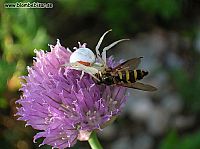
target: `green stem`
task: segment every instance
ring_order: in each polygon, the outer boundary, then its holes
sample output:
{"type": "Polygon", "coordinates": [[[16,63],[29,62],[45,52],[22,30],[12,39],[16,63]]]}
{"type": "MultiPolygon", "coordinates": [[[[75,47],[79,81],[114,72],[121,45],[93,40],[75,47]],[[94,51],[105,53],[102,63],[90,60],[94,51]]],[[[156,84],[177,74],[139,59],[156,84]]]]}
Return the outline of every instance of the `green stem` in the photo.
{"type": "Polygon", "coordinates": [[[103,149],[103,148],[100,143],[95,132],[93,131],[90,136],[89,140],[88,141],[92,149],[103,149]]]}

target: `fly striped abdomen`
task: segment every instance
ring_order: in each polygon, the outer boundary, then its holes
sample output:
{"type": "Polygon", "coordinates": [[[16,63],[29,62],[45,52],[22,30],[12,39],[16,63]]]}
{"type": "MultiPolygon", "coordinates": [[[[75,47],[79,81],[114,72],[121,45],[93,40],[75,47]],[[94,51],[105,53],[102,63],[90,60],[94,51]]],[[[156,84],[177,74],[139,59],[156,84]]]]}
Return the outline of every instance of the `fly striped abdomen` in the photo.
{"type": "Polygon", "coordinates": [[[126,61],[113,68],[106,68],[102,71],[99,71],[99,72],[95,74],[95,76],[97,79],[97,84],[102,85],[100,84],[109,85],[116,85],[130,88],[137,89],[145,91],[153,91],[157,90],[155,87],[147,84],[139,83],[141,82],[137,81],[143,79],[144,76],[148,75],[148,72],[143,70],[137,69],[136,69],[141,61],[142,56],[138,58],[133,58],[126,61]]]}
{"type": "Polygon", "coordinates": [[[148,73],[147,71],[139,70],[126,70],[124,71],[118,71],[116,76],[114,78],[115,82],[128,83],[133,83],[137,81],[137,80],[141,80],[142,78],[148,74],[148,73]]]}

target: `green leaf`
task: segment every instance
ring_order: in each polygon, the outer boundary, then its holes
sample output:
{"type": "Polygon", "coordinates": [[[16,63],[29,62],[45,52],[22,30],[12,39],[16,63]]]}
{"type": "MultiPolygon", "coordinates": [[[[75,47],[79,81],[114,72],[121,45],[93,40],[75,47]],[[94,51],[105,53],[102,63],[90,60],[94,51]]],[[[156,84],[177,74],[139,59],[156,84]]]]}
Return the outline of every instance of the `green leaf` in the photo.
{"type": "Polygon", "coordinates": [[[0,95],[3,93],[7,86],[7,82],[10,77],[11,77],[15,70],[15,65],[13,64],[9,64],[5,61],[4,60],[0,60],[0,95]]]}
{"type": "Polygon", "coordinates": [[[196,149],[200,148],[200,131],[198,131],[192,134],[186,135],[182,137],[178,135],[175,131],[171,131],[164,139],[161,143],[160,145],[160,149],[196,149]]]}
{"type": "Polygon", "coordinates": [[[177,133],[175,131],[171,131],[161,143],[161,145],[160,149],[175,149],[176,145],[177,147],[177,142],[179,141],[177,133]]]}
{"type": "Polygon", "coordinates": [[[0,110],[1,108],[4,109],[8,107],[8,103],[6,99],[4,98],[0,98],[0,110]]]}

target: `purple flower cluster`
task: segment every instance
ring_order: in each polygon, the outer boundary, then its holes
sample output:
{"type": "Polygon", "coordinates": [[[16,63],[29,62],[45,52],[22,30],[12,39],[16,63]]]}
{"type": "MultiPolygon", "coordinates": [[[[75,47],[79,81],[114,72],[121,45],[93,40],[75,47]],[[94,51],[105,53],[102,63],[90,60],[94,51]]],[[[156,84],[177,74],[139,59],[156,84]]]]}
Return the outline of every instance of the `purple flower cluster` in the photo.
{"type": "MultiPolygon", "coordinates": [[[[126,97],[125,95],[126,89],[122,87],[113,86],[97,85],[89,74],[84,74],[83,78],[80,78],[82,72],[75,70],[73,70],[68,67],[64,67],[63,64],[68,63],[71,53],[69,49],[65,49],[59,42],[54,46],[50,44],[51,52],[35,51],[36,57],[32,67],[28,67],[28,76],[23,76],[24,82],[21,89],[20,89],[23,93],[22,97],[16,102],[22,106],[18,110],[17,115],[19,116],[18,120],[26,121],[26,125],[29,125],[36,129],[41,131],[34,136],[34,141],[39,138],[44,138],[43,143],[40,145],[46,144],[50,145],[54,148],[58,148],[62,149],[73,146],[77,140],[88,140],[90,133],[95,130],[100,130],[119,115],[124,104],[126,97]]],[[[112,66],[115,64],[110,57],[108,64],[112,66]]]]}

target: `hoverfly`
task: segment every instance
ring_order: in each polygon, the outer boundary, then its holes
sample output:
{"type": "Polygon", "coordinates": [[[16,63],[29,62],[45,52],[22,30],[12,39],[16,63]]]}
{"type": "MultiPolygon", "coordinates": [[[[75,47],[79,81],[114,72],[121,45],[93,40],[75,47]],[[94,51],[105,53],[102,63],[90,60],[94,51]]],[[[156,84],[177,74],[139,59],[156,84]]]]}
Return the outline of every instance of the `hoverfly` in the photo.
{"type": "Polygon", "coordinates": [[[126,61],[120,64],[114,68],[107,68],[103,71],[95,74],[95,75],[98,79],[97,84],[114,85],[124,86],[125,87],[137,89],[145,91],[154,91],[158,89],[156,87],[146,84],[144,84],[137,81],[140,80],[145,76],[149,73],[148,72],[140,69],[136,69],[141,61],[142,56],[138,58],[133,58],[126,61]]]}

